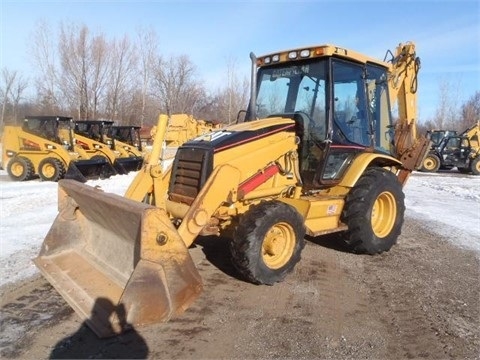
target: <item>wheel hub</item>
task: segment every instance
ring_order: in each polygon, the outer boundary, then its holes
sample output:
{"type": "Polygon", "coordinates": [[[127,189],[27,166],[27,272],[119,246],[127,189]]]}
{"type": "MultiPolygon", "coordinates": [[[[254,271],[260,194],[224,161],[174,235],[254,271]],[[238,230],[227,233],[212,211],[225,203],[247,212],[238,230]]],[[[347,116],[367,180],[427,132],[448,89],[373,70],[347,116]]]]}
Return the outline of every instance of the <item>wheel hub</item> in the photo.
{"type": "Polygon", "coordinates": [[[50,178],[54,176],[56,170],[54,166],[50,164],[45,164],[47,165],[43,166],[42,171],[45,177],[50,178]]]}
{"type": "Polygon", "coordinates": [[[16,162],[14,163],[13,163],[11,167],[11,171],[14,176],[21,176],[24,171],[24,167],[20,163],[16,162]]]}
{"type": "Polygon", "coordinates": [[[432,170],[434,169],[436,165],[436,161],[433,159],[429,157],[427,157],[424,162],[424,168],[428,170],[432,170]]]}
{"type": "Polygon", "coordinates": [[[264,262],[269,268],[276,269],[280,268],[287,263],[293,254],[295,243],[295,238],[293,228],[286,223],[279,223],[270,228],[265,237],[262,246],[262,257],[264,262]]]}
{"type": "Polygon", "coordinates": [[[383,238],[389,235],[394,226],[397,211],[396,206],[395,198],[393,194],[387,191],[380,193],[376,199],[372,209],[371,220],[372,227],[373,231],[378,238],[383,238]]]}

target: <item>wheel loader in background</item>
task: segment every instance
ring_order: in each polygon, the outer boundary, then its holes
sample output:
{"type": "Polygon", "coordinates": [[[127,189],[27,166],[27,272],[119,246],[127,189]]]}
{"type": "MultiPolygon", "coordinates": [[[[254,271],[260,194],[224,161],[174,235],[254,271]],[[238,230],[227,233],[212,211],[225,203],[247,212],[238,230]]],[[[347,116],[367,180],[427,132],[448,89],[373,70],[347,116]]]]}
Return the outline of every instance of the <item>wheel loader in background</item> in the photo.
{"type": "Polygon", "coordinates": [[[64,178],[85,182],[89,179],[110,176],[113,170],[106,157],[97,157],[93,158],[85,151],[77,145],[73,130],[74,125],[72,117],[50,116],[26,116],[22,125],[5,125],[2,142],[2,163],[11,179],[17,181],[26,181],[38,176],[45,181],[57,181],[64,178]]]}
{"type": "Polygon", "coordinates": [[[432,147],[425,158],[420,171],[427,172],[436,172],[441,169],[444,170],[450,170],[456,167],[459,172],[467,174],[480,175],[480,147],[479,143],[480,135],[480,121],[479,121],[459,135],[455,133],[444,136],[437,145],[432,147]]]}
{"type": "Polygon", "coordinates": [[[272,285],[284,279],[300,259],[306,234],[316,237],[337,231],[355,253],[377,254],[389,250],[396,242],[402,227],[405,209],[403,187],[412,171],[419,168],[430,145],[429,140],[416,134],[416,101],[417,79],[420,62],[412,42],[398,45],[390,59],[382,61],[336,46],[326,45],[287,50],[259,57],[251,54],[252,70],[251,99],[244,122],[213,131],[186,142],[178,148],[172,165],[164,170],[161,155],[169,118],[160,114],[151,155],[133,181],[123,197],[68,180],[59,182],[59,213],[44,241],[39,256],[33,261],[42,273],[99,337],[120,333],[125,322],[138,326],[167,321],[187,308],[202,291],[201,277],[189,253],[189,248],[198,236],[213,235],[230,242],[230,257],[239,274],[252,283],[272,285]],[[398,121],[393,125],[391,109],[398,102],[398,121]],[[112,315],[118,307],[122,316],[112,315]]]}
{"type": "Polygon", "coordinates": [[[143,161],[142,153],[134,147],[125,143],[122,143],[107,136],[108,128],[113,125],[113,121],[97,120],[75,120],[75,133],[77,144],[84,148],[86,152],[92,155],[101,156],[108,158],[113,167],[118,174],[126,174],[131,171],[136,171],[141,168],[143,161]]]}
{"type": "Polygon", "coordinates": [[[431,149],[433,149],[439,145],[444,138],[457,135],[457,131],[453,130],[430,130],[428,131],[427,132],[426,137],[430,139],[432,143],[431,145],[431,149]]]}

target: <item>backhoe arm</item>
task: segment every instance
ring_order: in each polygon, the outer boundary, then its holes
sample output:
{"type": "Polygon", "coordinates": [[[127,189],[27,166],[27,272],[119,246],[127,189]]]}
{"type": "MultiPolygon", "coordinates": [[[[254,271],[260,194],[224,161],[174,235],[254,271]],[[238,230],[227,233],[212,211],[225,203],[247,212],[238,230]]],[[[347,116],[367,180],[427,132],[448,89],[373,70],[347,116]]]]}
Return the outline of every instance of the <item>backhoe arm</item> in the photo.
{"type": "Polygon", "coordinates": [[[412,171],[420,167],[429,149],[430,141],[426,138],[422,136],[418,138],[417,131],[417,90],[418,72],[420,68],[420,60],[416,55],[414,43],[407,43],[405,44],[400,44],[396,49],[395,55],[391,61],[390,75],[388,80],[390,100],[392,105],[398,102],[398,108],[399,118],[395,128],[395,136],[394,141],[397,157],[402,163],[404,167],[398,177],[403,185],[412,171]]]}

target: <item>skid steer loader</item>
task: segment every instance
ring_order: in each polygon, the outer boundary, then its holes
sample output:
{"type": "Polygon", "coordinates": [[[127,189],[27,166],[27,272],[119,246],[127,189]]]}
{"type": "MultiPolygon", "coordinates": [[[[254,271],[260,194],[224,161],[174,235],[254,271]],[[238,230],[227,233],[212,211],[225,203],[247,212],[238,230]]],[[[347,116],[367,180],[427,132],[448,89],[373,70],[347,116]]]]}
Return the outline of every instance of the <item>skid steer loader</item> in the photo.
{"type": "Polygon", "coordinates": [[[77,135],[77,142],[83,146],[88,151],[103,153],[111,162],[118,174],[125,174],[131,171],[136,171],[141,168],[143,161],[143,157],[141,152],[136,147],[112,138],[108,136],[108,130],[113,125],[113,121],[101,120],[75,120],[75,132],[77,135]],[[85,141],[86,137],[90,141],[85,141]]]}
{"type": "Polygon", "coordinates": [[[111,166],[105,157],[92,158],[83,148],[77,146],[73,131],[73,119],[69,117],[53,116],[26,116],[21,126],[15,125],[5,125],[2,143],[2,163],[11,179],[17,181],[24,181],[38,176],[45,181],[57,181],[64,178],[85,182],[91,178],[108,177],[111,173],[111,166]]]}
{"type": "Polygon", "coordinates": [[[107,133],[108,137],[112,138],[119,141],[130,145],[136,147],[142,154],[143,148],[140,135],[140,131],[141,127],[133,125],[113,125],[110,127],[108,127],[107,133]]]}
{"type": "Polygon", "coordinates": [[[318,236],[338,231],[354,252],[372,254],[388,251],[396,242],[402,227],[405,207],[402,187],[413,170],[419,167],[430,145],[428,140],[416,135],[416,96],[417,76],[420,65],[413,43],[404,43],[386,55],[392,58],[381,61],[337,46],[325,45],[283,51],[259,57],[252,54],[252,79],[251,98],[245,121],[200,136],[179,146],[172,165],[165,170],[160,159],[168,122],[167,115],[160,115],[152,152],[123,197],[68,180],[59,182],[59,213],[44,241],[35,263],[49,281],[100,337],[120,332],[125,321],[137,326],[166,321],[185,310],[202,292],[201,277],[189,254],[189,248],[199,235],[218,235],[230,241],[232,262],[240,274],[251,283],[272,285],[284,279],[300,259],[305,235],[318,236]],[[96,299],[106,299],[125,310],[125,320],[112,314],[112,309],[95,306],[96,299]],[[391,107],[398,102],[398,123],[392,124],[391,107]]]}

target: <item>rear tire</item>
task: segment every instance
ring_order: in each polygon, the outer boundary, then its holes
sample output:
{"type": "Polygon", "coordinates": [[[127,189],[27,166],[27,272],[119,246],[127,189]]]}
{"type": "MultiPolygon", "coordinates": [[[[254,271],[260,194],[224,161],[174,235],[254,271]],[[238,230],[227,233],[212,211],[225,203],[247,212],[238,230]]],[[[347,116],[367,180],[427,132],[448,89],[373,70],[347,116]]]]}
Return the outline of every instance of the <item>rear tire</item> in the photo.
{"type": "Polygon", "coordinates": [[[31,179],[35,175],[33,163],[27,158],[22,156],[16,156],[9,161],[7,167],[7,172],[11,179],[18,181],[25,181],[31,179]]]}
{"type": "Polygon", "coordinates": [[[476,175],[480,175],[480,155],[475,158],[471,160],[470,165],[470,169],[472,173],[472,174],[476,175]]]}
{"type": "Polygon", "coordinates": [[[299,261],[301,257],[301,252],[305,245],[305,230],[303,217],[292,207],[279,201],[268,201],[253,206],[241,217],[230,246],[233,264],[238,271],[249,281],[256,284],[263,284],[272,285],[283,280],[299,261]]]}
{"type": "Polygon", "coordinates": [[[436,172],[439,170],[441,161],[440,162],[440,158],[437,155],[433,154],[427,154],[427,155],[422,164],[421,171],[426,172],[436,172]]]}
{"type": "Polygon", "coordinates": [[[40,178],[44,181],[48,181],[57,182],[65,176],[66,170],[63,162],[58,159],[51,157],[43,159],[40,163],[38,171],[40,178]]]}
{"type": "Polygon", "coordinates": [[[341,220],[348,225],[345,242],[357,253],[377,254],[389,250],[396,242],[403,224],[405,207],[404,202],[404,194],[401,185],[394,174],[381,168],[367,169],[347,196],[345,205],[341,220]]]}

